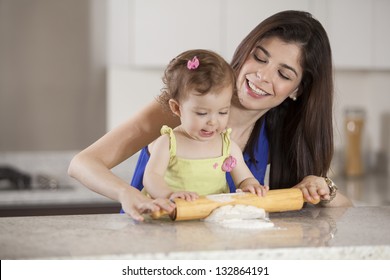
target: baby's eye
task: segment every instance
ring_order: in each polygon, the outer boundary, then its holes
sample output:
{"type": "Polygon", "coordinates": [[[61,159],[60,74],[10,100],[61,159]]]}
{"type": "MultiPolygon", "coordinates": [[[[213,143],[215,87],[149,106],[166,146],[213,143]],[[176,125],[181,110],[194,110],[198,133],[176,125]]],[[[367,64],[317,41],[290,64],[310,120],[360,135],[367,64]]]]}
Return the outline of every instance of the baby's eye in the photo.
{"type": "Polygon", "coordinates": [[[219,114],[223,115],[227,115],[228,113],[228,111],[224,111],[226,112],[219,112],[219,114]]]}
{"type": "Polygon", "coordinates": [[[196,115],[203,116],[207,114],[208,113],[200,112],[196,112],[195,111],[196,115]]]}

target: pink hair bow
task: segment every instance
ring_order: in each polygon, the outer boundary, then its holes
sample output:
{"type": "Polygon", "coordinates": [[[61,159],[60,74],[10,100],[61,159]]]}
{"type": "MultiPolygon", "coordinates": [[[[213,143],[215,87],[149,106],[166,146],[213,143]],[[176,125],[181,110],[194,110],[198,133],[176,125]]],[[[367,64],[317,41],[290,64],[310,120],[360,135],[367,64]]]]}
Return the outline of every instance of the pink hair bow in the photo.
{"type": "Polygon", "coordinates": [[[197,57],[195,55],[192,60],[188,60],[187,64],[187,68],[190,70],[197,69],[199,65],[199,61],[197,57]]]}

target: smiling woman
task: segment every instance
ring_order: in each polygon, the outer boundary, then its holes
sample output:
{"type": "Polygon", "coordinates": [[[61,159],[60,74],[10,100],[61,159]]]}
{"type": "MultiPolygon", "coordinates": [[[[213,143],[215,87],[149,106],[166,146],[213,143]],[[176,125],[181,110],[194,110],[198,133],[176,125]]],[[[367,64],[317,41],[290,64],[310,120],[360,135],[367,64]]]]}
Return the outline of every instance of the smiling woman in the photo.
{"type": "Polygon", "coordinates": [[[285,43],[282,39],[266,38],[259,43],[253,50],[249,56],[238,77],[238,86],[241,90],[238,91],[241,104],[248,108],[258,109],[259,105],[266,111],[279,105],[288,97],[293,99],[297,97],[298,87],[302,77],[302,68],[300,64],[301,54],[301,48],[294,43],[285,43]]]}

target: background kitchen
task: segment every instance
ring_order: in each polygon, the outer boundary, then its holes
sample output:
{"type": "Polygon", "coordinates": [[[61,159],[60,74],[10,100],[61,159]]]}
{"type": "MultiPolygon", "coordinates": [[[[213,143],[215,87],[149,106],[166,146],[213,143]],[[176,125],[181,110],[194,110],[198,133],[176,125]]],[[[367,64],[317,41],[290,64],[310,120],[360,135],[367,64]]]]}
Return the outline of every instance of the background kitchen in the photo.
{"type": "MultiPolygon", "coordinates": [[[[390,37],[390,0],[286,0],[282,1],[238,0],[83,0],[0,0],[0,216],[118,212],[119,205],[86,189],[67,176],[66,171],[72,156],[128,117],[160,92],[162,68],[178,53],[189,48],[204,48],[216,50],[229,60],[240,40],[262,19],[280,10],[293,9],[310,11],[323,23],[329,34],[334,54],[335,74],[335,154],[332,175],[344,191],[358,205],[390,205],[389,163],[390,149],[390,37]],[[345,151],[347,147],[345,124],[345,112],[347,108],[359,108],[365,112],[361,144],[364,176],[349,178],[345,176],[345,151]],[[30,182],[10,172],[16,170],[30,178],[30,182]]],[[[136,156],[112,170],[130,181],[136,156]]]]}

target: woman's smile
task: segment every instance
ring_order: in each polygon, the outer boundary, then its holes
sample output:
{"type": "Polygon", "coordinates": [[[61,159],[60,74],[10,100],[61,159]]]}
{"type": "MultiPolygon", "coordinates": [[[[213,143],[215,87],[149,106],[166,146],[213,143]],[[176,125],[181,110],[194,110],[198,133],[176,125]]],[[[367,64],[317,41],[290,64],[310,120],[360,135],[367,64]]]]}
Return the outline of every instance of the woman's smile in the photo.
{"type": "Polygon", "coordinates": [[[260,98],[265,96],[270,95],[270,94],[263,90],[257,87],[254,83],[249,80],[247,80],[247,90],[249,95],[255,98],[260,98]]]}

